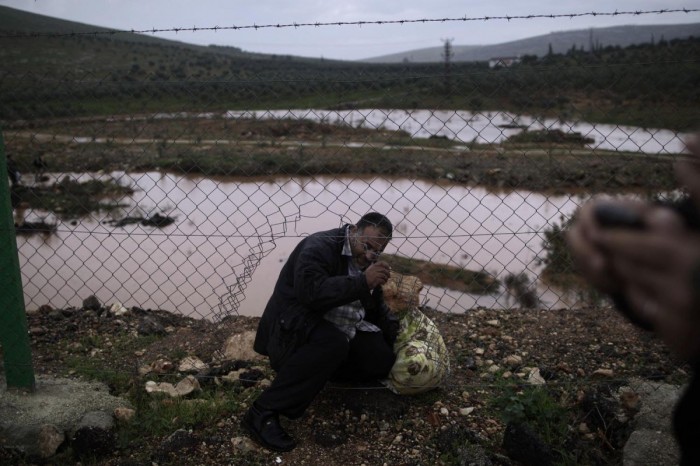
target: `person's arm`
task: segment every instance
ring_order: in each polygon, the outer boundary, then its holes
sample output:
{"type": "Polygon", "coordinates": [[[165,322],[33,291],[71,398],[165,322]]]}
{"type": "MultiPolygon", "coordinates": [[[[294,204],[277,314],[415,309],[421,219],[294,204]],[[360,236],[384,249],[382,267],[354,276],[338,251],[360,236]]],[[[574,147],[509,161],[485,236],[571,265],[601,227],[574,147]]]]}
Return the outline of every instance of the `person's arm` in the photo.
{"type": "Polygon", "coordinates": [[[313,312],[324,312],[332,308],[351,303],[356,300],[364,300],[369,299],[371,290],[368,285],[365,275],[350,276],[340,272],[343,259],[337,246],[334,242],[325,237],[309,237],[296,260],[295,269],[294,291],[298,301],[313,312]]]}
{"type": "Polygon", "coordinates": [[[391,311],[389,307],[384,300],[383,289],[380,287],[373,289],[371,302],[363,303],[366,311],[366,320],[378,326],[381,330],[386,341],[391,345],[395,342],[400,328],[400,323],[397,315],[391,311]]]}
{"type": "Polygon", "coordinates": [[[603,231],[597,240],[600,245],[610,251],[611,267],[623,285],[623,292],[632,313],[643,321],[649,322],[655,331],[671,349],[687,360],[696,361],[700,358],[700,233],[681,228],[670,229],[668,219],[668,208],[653,208],[646,213],[649,228],[642,232],[622,230],[603,231]],[[655,224],[655,217],[664,218],[663,224],[655,224]]]}
{"type": "Polygon", "coordinates": [[[616,202],[617,206],[626,209],[640,218],[643,228],[604,227],[595,217],[596,208],[605,201],[590,202],[583,207],[567,236],[571,253],[581,272],[594,286],[616,298],[616,302],[634,321],[646,323],[679,355],[694,363],[700,362],[700,235],[698,217],[700,209],[700,145],[696,139],[688,144],[692,156],[678,171],[678,177],[690,194],[691,201],[663,205],[635,202],[616,202]]]}

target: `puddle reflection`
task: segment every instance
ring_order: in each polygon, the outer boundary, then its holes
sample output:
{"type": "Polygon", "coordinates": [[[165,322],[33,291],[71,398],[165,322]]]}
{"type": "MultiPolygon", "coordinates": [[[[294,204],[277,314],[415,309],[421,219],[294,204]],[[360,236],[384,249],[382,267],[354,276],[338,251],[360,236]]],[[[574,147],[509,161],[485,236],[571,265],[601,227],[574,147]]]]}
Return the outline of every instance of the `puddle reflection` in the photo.
{"type": "MultiPolygon", "coordinates": [[[[502,282],[508,274],[526,273],[533,281],[543,269],[536,259],[541,255],[545,229],[571,213],[588,198],[584,195],[545,195],[523,191],[493,193],[481,188],[434,184],[416,180],[377,178],[280,178],[252,181],[218,180],[153,172],[137,173],[115,172],[107,175],[137,191],[122,200],[131,206],[118,213],[124,217],[164,212],[178,221],[161,229],[131,223],[119,228],[107,223],[116,216],[97,213],[76,222],[59,222],[55,235],[17,237],[27,306],[31,309],[47,303],[55,307],[80,306],[85,298],[94,293],[105,305],[117,300],[128,307],[161,308],[196,317],[212,317],[218,314],[260,315],[285,260],[302,236],[355,221],[370,209],[385,213],[395,225],[395,235],[386,252],[476,270],[486,270],[502,282]]],[[[432,307],[451,312],[462,312],[475,306],[508,307],[515,305],[504,289],[494,295],[471,295],[429,286],[423,290],[423,300],[432,307]]],[[[538,282],[539,299],[545,307],[570,307],[570,299],[538,282]]],[[[24,220],[41,217],[41,212],[25,212],[24,220]]]]}

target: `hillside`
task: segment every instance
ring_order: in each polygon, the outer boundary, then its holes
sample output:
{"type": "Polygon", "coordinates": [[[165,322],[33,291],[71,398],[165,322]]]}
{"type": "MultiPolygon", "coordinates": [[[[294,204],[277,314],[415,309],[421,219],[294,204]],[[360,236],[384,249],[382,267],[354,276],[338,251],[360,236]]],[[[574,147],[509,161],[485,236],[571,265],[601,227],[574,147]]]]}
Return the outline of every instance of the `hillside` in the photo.
{"type": "MultiPolygon", "coordinates": [[[[565,53],[574,47],[580,50],[591,50],[591,44],[595,47],[617,46],[622,47],[641,44],[649,44],[654,41],[680,39],[700,36],[700,22],[691,24],[657,25],[639,26],[635,25],[553,32],[544,35],[492,45],[461,45],[453,44],[453,62],[472,61],[487,61],[493,57],[505,57],[529,55],[544,56],[549,52],[550,44],[553,53],[565,53]]],[[[442,62],[444,50],[443,46],[437,46],[370,58],[362,61],[369,63],[431,62],[442,62]]]]}
{"type": "MultiPolygon", "coordinates": [[[[700,90],[692,76],[698,76],[699,38],[671,39],[672,34],[658,31],[657,43],[626,47],[603,47],[603,39],[596,41],[593,53],[579,46],[540,57],[529,53],[520,65],[504,70],[490,69],[487,62],[456,61],[462,57],[459,47],[455,47],[455,61],[447,73],[443,63],[372,63],[313,59],[282,55],[251,54],[234,47],[192,45],[128,32],[115,31],[0,7],[0,82],[0,123],[50,117],[77,117],[114,114],[141,114],[155,112],[222,112],[234,109],[265,109],[318,108],[335,110],[369,108],[436,109],[483,111],[505,111],[603,123],[683,130],[695,127],[700,118],[696,104],[700,90]]],[[[491,49],[487,55],[508,55],[508,50],[491,49]]],[[[649,28],[643,37],[652,37],[649,28]]]]}
{"type": "MultiPolygon", "coordinates": [[[[237,47],[225,46],[201,46],[173,40],[163,39],[146,34],[139,34],[112,29],[35,14],[3,6],[0,6],[0,37],[3,42],[17,40],[17,38],[2,36],[41,35],[39,36],[55,35],[65,37],[95,39],[99,41],[111,41],[117,43],[143,46],[166,47],[172,47],[190,52],[208,54],[212,53],[251,59],[271,58],[272,56],[263,54],[246,52],[237,47]]],[[[296,58],[303,61],[313,61],[316,59],[300,58],[296,58]]]]}

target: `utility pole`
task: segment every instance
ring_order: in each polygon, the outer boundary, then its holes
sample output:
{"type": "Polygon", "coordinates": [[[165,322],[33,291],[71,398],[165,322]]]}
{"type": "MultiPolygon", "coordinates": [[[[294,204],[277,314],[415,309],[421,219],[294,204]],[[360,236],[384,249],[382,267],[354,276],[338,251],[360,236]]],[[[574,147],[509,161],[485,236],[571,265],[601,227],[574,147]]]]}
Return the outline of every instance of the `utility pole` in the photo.
{"type": "Polygon", "coordinates": [[[452,44],[453,38],[447,39],[441,39],[444,44],[443,56],[444,62],[444,86],[446,95],[451,95],[451,60],[453,56],[452,48],[452,44]]]}

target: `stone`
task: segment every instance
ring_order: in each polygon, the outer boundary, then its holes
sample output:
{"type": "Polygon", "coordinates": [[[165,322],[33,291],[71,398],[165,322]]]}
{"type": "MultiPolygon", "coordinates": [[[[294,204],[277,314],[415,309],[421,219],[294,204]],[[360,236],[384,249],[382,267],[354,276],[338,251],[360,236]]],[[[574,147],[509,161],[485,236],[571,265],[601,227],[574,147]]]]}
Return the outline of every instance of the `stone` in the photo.
{"type": "Polygon", "coordinates": [[[108,312],[114,316],[121,316],[127,313],[128,309],[118,302],[115,302],[110,305],[108,312]]]}
{"type": "Polygon", "coordinates": [[[546,383],[545,379],[541,376],[540,371],[538,368],[532,368],[528,374],[527,379],[528,383],[532,384],[533,385],[542,385],[546,383]]]}
{"type": "Polygon", "coordinates": [[[517,355],[511,355],[505,358],[504,357],[503,363],[508,366],[513,367],[521,365],[523,360],[521,356],[517,355]]]}
{"type": "Polygon", "coordinates": [[[155,318],[151,316],[144,316],[140,321],[137,327],[137,331],[139,335],[147,336],[152,335],[163,335],[167,334],[165,327],[155,318]]]}
{"type": "Polygon", "coordinates": [[[208,365],[202,361],[198,358],[193,356],[188,356],[181,360],[178,367],[178,371],[188,373],[188,372],[195,373],[208,369],[208,365]]]}
{"type": "Polygon", "coordinates": [[[96,410],[85,413],[76,426],[74,430],[77,430],[83,427],[96,427],[108,431],[113,429],[114,425],[113,415],[103,410],[96,410]]]}
{"type": "Polygon", "coordinates": [[[592,374],[592,377],[605,378],[613,378],[614,376],[614,371],[610,369],[601,369],[603,368],[595,370],[592,374]]]}
{"type": "Polygon", "coordinates": [[[253,344],[255,337],[255,331],[251,330],[229,337],[224,344],[220,357],[225,360],[252,360],[261,358],[262,357],[253,350],[253,344]]]}
{"type": "Polygon", "coordinates": [[[251,440],[247,437],[235,437],[231,439],[234,450],[244,453],[254,452],[258,450],[257,445],[251,440]]]}
{"type": "Polygon", "coordinates": [[[202,390],[199,383],[195,377],[190,375],[181,380],[178,384],[174,386],[169,382],[158,383],[154,381],[147,381],[145,387],[146,392],[151,394],[158,393],[163,393],[168,395],[173,398],[186,396],[196,391],[202,390]]]}
{"type": "Polygon", "coordinates": [[[128,423],[135,416],[136,412],[135,410],[130,408],[124,407],[119,407],[114,410],[113,414],[115,418],[119,421],[123,423],[128,423]]]}
{"type": "Polygon", "coordinates": [[[467,407],[465,408],[460,408],[459,410],[459,414],[462,416],[467,416],[471,414],[475,409],[475,407],[467,407]]]}
{"type": "Polygon", "coordinates": [[[178,383],[175,387],[175,389],[179,396],[185,396],[196,391],[202,390],[196,378],[190,375],[186,377],[178,383]]]}
{"type": "Polygon", "coordinates": [[[623,466],[662,465],[670,465],[679,464],[680,454],[677,444],[672,434],[656,430],[648,429],[638,429],[631,434],[623,449],[623,466]]]}
{"type": "Polygon", "coordinates": [[[39,456],[44,459],[49,458],[54,455],[59,446],[65,441],[65,435],[56,426],[49,424],[45,424],[39,429],[38,438],[38,444],[39,456]]]}
{"type": "Polygon", "coordinates": [[[29,457],[42,457],[46,460],[63,443],[72,443],[78,434],[76,445],[80,448],[82,442],[94,437],[98,450],[96,454],[106,450],[115,444],[110,439],[112,432],[105,429],[110,429],[114,422],[111,414],[115,408],[129,405],[127,401],[109,394],[109,388],[103,383],[51,377],[40,375],[36,377],[36,389],[31,395],[20,391],[6,389],[3,377],[0,372],[0,444],[7,448],[24,452],[29,457]],[[61,434],[65,438],[61,442],[61,434]]]}
{"type": "Polygon", "coordinates": [[[159,359],[150,364],[150,371],[156,374],[165,374],[173,372],[174,368],[173,363],[167,360],[163,359],[159,359]]]}
{"type": "Polygon", "coordinates": [[[157,383],[154,381],[147,381],[145,387],[146,392],[150,394],[159,393],[164,393],[172,397],[176,397],[178,396],[177,392],[172,384],[167,382],[161,383],[157,383]]]}
{"type": "Polygon", "coordinates": [[[84,300],[83,299],[83,304],[82,306],[84,310],[90,310],[97,311],[101,309],[102,308],[102,304],[99,300],[98,298],[93,295],[92,295],[84,300]]]}

